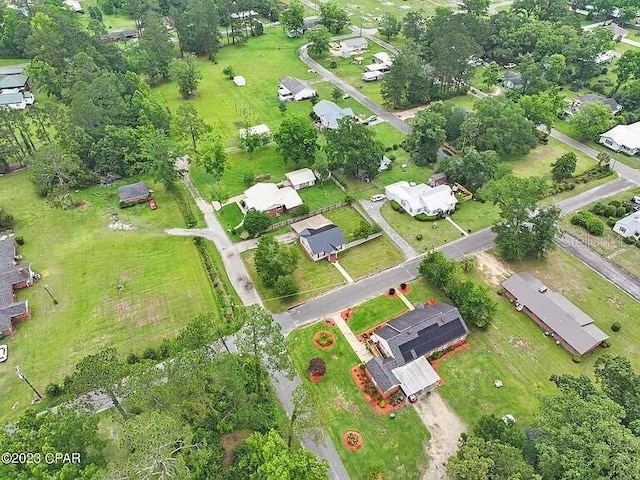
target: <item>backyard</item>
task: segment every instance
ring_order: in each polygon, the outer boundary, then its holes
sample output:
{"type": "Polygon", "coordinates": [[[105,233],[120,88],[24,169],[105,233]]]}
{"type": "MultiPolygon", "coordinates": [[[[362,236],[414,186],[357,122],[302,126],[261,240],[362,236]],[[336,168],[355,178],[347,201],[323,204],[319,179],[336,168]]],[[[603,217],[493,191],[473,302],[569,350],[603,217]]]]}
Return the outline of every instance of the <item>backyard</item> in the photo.
{"type": "Polygon", "coordinates": [[[292,332],[288,338],[289,351],[299,375],[308,383],[307,367],[311,358],[318,357],[325,359],[327,370],[321,382],[310,384],[318,393],[323,408],[321,412],[322,420],[351,478],[355,480],[369,480],[373,472],[381,472],[385,478],[415,480],[425,468],[428,461],[424,444],[429,438],[429,433],[413,408],[407,407],[397,410],[395,418],[375,413],[365,400],[350,375],[350,369],[359,362],[357,357],[338,329],[328,327],[323,323],[318,323],[309,327],[292,332]],[[328,350],[318,350],[312,341],[313,333],[323,329],[329,329],[338,337],[335,346],[328,350]],[[355,452],[348,451],[342,444],[342,436],[348,430],[355,430],[362,434],[364,441],[362,448],[355,452]]]}
{"type": "Polygon", "coordinates": [[[13,373],[17,364],[40,391],[50,382],[61,381],[82,357],[108,347],[115,347],[124,355],[158,345],[162,339],[171,337],[195,315],[216,308],[214,294],[191,238],[171,237],[159,232],[166,227],[184,227],[184,222],[172,197],[163,188],[150,183],[159,209],[151,211],[145,203],[123,211],[117,207],[116,187],[95,187],[73,194],[73,199],[80,204],[77,208],[65,211],[53,208],[43,199],[37,197],[25,171],[0,177],[0,202],[16,219],[15,235],[24,237],[25,243],[19,252],[44,279],[39,283],[19,292],[19,298],[28,300],[32,318],[20,324],[15,335],[5,341],[9,348],[9,361],[0,365],[0,410],[5,418],[17,416],[30,404],[31,392],[13,373]],[[133,231],[114,231],[109,229],[109,207],[113,207],[121,222],[134,224],[138,228],[133,231]],[[54,304],[42,285],[47,287],[59,304],[54,304]]]}

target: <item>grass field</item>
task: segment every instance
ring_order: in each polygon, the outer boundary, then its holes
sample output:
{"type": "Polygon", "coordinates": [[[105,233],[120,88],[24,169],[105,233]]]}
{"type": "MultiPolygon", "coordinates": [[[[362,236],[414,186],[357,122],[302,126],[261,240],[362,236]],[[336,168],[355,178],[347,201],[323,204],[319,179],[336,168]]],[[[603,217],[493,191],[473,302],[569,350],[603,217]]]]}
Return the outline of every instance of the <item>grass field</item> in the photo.
{"type": "Polygon", "coordinates": [[[334,204],[344,201],[345,195],[332,181],[325,181],[324,183],[320,182],[316,182],[315,186],[297,190],[304,203],[312,211],[334,204]]]}
{"type": "Polygon", "coordinates": [[[579,174],[596,165],[597,161],[557,140],[549,136],[547,145],[541,144],[531,150],[526,156],[522,157],[506,159],[512,165],[514,174],[524,177],[527,176],[539,175],[551,178],[550,172],[552,164],[561,156],[570,152],[575,154],[578,160],[575,173],[579,174]]]}
{"type": "Polygon", "coordinates": [[[372,472],[377,470],[383,473],[384,477],[396,480],[415,480],[426,466],[428,460],[425,451],[425,443],[429,438],[429,433],[412,407],[406,407],[398,410],[394,419],[375,413],[367,403],[350,376],[350,368],[358,363],[358,359],[336,326],[331,329],[337,337],[337,343],[332,349],[322,351],[315,348],[312,341],[313,334],[320,329],[328,329],[326,325],[320,323],[310,327],[292,332],[288,339],[289,350],[298,373],[306,383],[308,362],[312,357],[321,357],[326,361],[327,372],[321,382],[310,385],[317,391],[324,409],[321,413],[323,422],[352,480],[367,480],[372,472]],[[349,452],[342,444],[342,435],[348,430],[356,430],[363,435],[364,441],[363,447],[356,452],[349,452]]]}
{"type": "Polygon", "coordinates": [[[219,219],[224,229],[228,232],[237,226],[243,220],[244,216],[238,205],[235,203],[231,203],[226,205],[217,212],[218,219],[219,219]]]}
{"type": "Polygon", "coordinates": [[[215,309],[215,298],[197,251],[190,238],[168,237],[160,232],[164,227],[185,225],[174,201],[161,187],[154,185],[158,210],[151,212],[146,204],[123,210],[117,207],[116,187],[95,187],[72,195],[82,205],[68,212],[56,209],[35,195],[26,171],[0,177],[0,204],[16,217],[16,235],[25,237],[26,244],[19,251],[44,278],[40,283],[19,292],[19,298],[28,300],[32,318],[20,324],[15,335],[5,341],[9,347],[9,361],[0,365],[0,416],[7,418],[17,416],[29,403],[32,393],[13,373],[17,364],[40,391],[50,382],[62,380],[82,357],[109,346],[115,347],[124,355],[158,345],[163,338],[171,337],[196,314],[215,309]],[[117,212],[120,220],[141,227],[134,231],[112,231],[108,229],[110,205],[117,212]],[[45,284],[59,303],[54,305],[44,289],[45,284]]]}
{"type": "Polygon", "coordinates": [[[546,260],[521,262],[510,267],[515,271],[531,271],[550,288],[561,292],[593,318],[597,326],[611,336],[611,349],[599,349],[588,355],[578,364],[572,362],[570,354],[543,334],[542,330],[528,317],[516,311],[506,298],[494,295],[499,307],[493,324],[486,332],[473,331],[469,337],[470,347],[442,361],[437,369],[446,383],[439,390],[446,400],[467,423],[473,423],[482,415],[492,413],[499,415],[513,414],[521,426],[529,423],[542,395],[552,392],[555,388],[548,380],[552,374],[592,375],[594,360],[603,353],[627,356],[637,369],[640,365],[640,358],[636,347],[640,341],[640,327],[636,320],[640,315],[640,304],[631,298],[564,251],[557,248],[546,260]],[[615,320],[620,321],[623,327],[620,333],[611,332],[610,325],[615,320]],[[503,388],[497,389],[491,384],[495,378],[505,383],[503,388]]]}

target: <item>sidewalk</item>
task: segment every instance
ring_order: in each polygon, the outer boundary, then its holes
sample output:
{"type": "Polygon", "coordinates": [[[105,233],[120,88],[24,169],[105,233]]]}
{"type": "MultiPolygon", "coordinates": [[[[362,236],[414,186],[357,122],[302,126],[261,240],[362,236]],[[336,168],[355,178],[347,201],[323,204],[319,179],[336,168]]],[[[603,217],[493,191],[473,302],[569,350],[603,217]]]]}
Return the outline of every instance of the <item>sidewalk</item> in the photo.
{"type": "Polygon", "coordinates": [[[382,216],[380,213],[380,209],[383,203],[384,202],[371,202],[367,200],[359,201],[366,213],[373,219],[401,250],[404,254],[407,260],[418,256],[418,254],[411,245],[394,230],[382,216]]]}
{"type": "Polygon", "coordinates": [[[345,279],[349,283],[354,283],[353,279],[345,269],[340,265],[338,261],[332,263],[332,264],[340,273],[345,279]]]}
{"type": "Polygon", "coordinates": [[[358,340],[345,321],[338,312],[330,317],[335,323],[360,360],[365,363],[374,357],[370,352],[369,352],[364,344],[358,340]]]}

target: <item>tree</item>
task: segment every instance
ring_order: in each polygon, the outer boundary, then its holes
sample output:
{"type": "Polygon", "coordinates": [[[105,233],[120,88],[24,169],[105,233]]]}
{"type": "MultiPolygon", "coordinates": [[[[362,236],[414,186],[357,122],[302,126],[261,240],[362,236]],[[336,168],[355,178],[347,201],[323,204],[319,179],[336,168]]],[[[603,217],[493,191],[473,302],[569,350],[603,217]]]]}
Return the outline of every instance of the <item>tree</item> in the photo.
{"type": "Polygon", "coordinates": [[[239,142],[242,148],[246,149],[249,155],[249,159],[251,159],[255,150],[260,147],[264,146],[270,142],[270,136],[258,131],[256,131],[252,128],[259,122],[249,107],[245,105],[241,110],[242,119],[240,123],[239,142]]]}
{"type": "Polygon", "coordinates": [[[561,182],[567,179],[572,177],[575,171],[577,164],[577,157],[574,152],[569,152],[565,154],[556,159],[556,161],[552,165],[551,172],[552,178],[557,182],[561,182]]]}
{"type": "Polygon", "coordinates": [[[447,295],[455,304],[463,318],[471,324],[479,328],[486,329],[490,324],[496,312],[497,304],[492,298],[486,285],[477,282],[473,280],[466,280],[452,279],[445,285],[444,290],[447,295]]]}
{"type": "Polygon", "coordinates": [[[442,289],[451,282],[458,272],[458,265],[454,262],[449,262],[442,252],[438,251],[426,255],[421,262],[418,268],[418,272],[430,283],[442,289]]]}
{"type": "Polygon", "coordinates": [[[323,443],[324,437],[324,430],[321,422],[323,406],[313,385],[303,382],[294,389],[292,396],[292,400],[293,408],[291,413],[286,431],[287,435],[287,445],[290,449],[294,433],[299,438],[308,437],[312,439],[317,443],[323,443]]]}
{"type": "Polygon", "coordinates": [[[430,99],[433,88],[431,75],[425,66],[423,61],[418,53],[418,46],[411,44],[399,51],[394,60],[389,72],[382,79],[381,91],[382,97],[386,103],[395,108],[400,108],[406,106],[420,105],[426,102],[430,99]]]}
{"type": "Polygon", "coordinates": [[[332,0],[320,4],[320,23],[327,28],[331,33],[336,34],[340,33],[340,31],[348,25],[349,19],[347,12],[336,0],[332,0]]]}
{"type": "Polygon", "coordinates": [[[615,120],[612,112],[609,106],[602,103],[590,103],[581,106],[580,110],[570,118],[569,123],[574,126],[576,132],[581,140],[597,140],[600,134],[612,128],[615,124],[615,120]]]}
{"type": "Polygon", "coordinates": [[[168,191],[173,192],[177,182],[181,176],[181,172],[176,169],[175,160],[179,155],[176,146],[170,138],[156,130],[147,130],[141,143],[141,157],[146,160],[154,179],[158,182],[162,183],[168,191]]]}
{"type": "Polygon", "coordinates": [[[447,157],[440,160],[438,164],[437,170],[446,173],[449,181],[454,181],[460,183],[473,192],[480,190],[484,185],[494,178],[501,164],[500,160],[496,152],[490,150],[479,152],[473,148],[469,148],[464,150],[462,158],[452,157],[447,157]]]}
{"type": "Polygon", "coordinates": [[[233,478],[252,480],[277,480],[285,478],[300,480],[326,480],[329,468],[329,464],[325,458],[320,462],[312,452],[302,449],[289,449],[277,432],[272,430],[265,434],[258,432],[252,434],[246,442],[240,446],[240,454],[232,467],[233,478]]]}
{"type": "Polygon", "coordinates": [[[504,421],[497,416],[493,415],[485,415],[481,417],[473,428],[473,434],[481,438],[486,441],[496,441],[506,445],[510,445],[518,449],[522,450],[525,445],[526,438],[522,431],[512,421],[504,421]]]}
{"type": "Polygon", "coordinates": [[[260,365],[264,363],[268,370],[275,371],[284,371],[288,376],[292,373],[290,360],[286,349],[285,339],[283,335],[281,326],[273,320],[272,316],[269,312],[258,306],[254,305],[246,307],[242,307],[237,314],[243,322],[243,326],[236,335],[236,344],[240,353],[251,357],[255,367],[256,391],[259,396],[262,392],[260,365]]]}
{"type": "Polygon", "coordinates": [[[594,368],[596,381],[604,394],[619,405],[625,409],[625,416],[621,423],[627,425],[637,437],[640,433],[640,375],[635,372],[627,358],[620,356],[614,356],[607,354],[597,358],[594,368]]]}
{"type": "Polygon", "coordinates": [[[214,134],[208,134],[203,140],[201,151],[197,154],[196,159],[197,163],[203,167],[207,173],[213,175],[215,178],[216,182],[219,182],[227,166],[227,156],[219,136],[214,134]]]}
{"type": "Polygon", "coordinates": [[[308,166],[313,165],[318,147],[317,139],[318,137],[318,132],[314,125],[307,118],[300,115],[290,115],[284,119],[278,131],[274,135],[274,139],[277,145],[277,149],[282,157],[285,164],[292,163],[298,168],[303,165],[308,166]]]}
{"type": "Polygon", "coordinates": [[[235,71],[233,67],[232,66],[228,66],[224,68],[222,72],[229,80],[232,80],[233,79],[235,75],[235,71]]]}
{"type": "Polygon", "coordinates": [[[463,11],[470,15],[483,16],[487,15],[488,13],[490,1],[488,0],[461,0],[460,6],[463,11]]]}
{"type": "Polygon", "coordinates": [[[349,177],[362,179],[373,178],[378,174],[378,170],[384,151],[384,146],[376,137],[374,131],[359,123],[353,123],[348,117],[338,121],[339,127],[325,133],[327,143],[325,147],[330,169],[342,168],[349,177]]]}
{"type": "Polygon", "coordinates": [[[628,110],[640,110],[640,79],[627,82],[619,91],[616,98],[619,98],[620,103],[628,110]]]}
{"type": "Polygon", "coordinates": [[[265,231],[271,225],[272,221],[270,216],[268,213],[255,210],[251,210],[246,213],[244,218],[243,227],[251,236],[255,236],[265,231]]]}
{"type": "Polygon", "coordinates": [[[73,389],[77,394],[84,394],[90,392],[97,392],[108,396],[110,400],[125,420],[129,417],[120,402],[119,398],[124,389],[122,380],[126,374],[126,366],[118,357],[116,349],[112,348],[107,348],[99,353],[86,356],[77,364],[74,372],[71,377],[73,389]]]}
{"type": "Polygon", "coordinates": [[[176,114],[173,118],[174,122],[175,130],[178,134],[180,138],[184,138],[189,140],[194,153],[198,153],[197,144],[198,140],[208,133],[212,132],[212,127],[209,125],[199,116],[198,111],[194,104],[190,103],[183,103],[178,106],[176,114]]]}
{"type": "Polygon", "coordinates": [[[309,40],[310,44],[308,48],[310,54],[317,57],[326,54],[329,50],[330,33],[325,26],[321,26],[310,30],[309,35],[309,40]]]}
{"type": "Polygon", "coordinates": [[[536,95],[524,95],[519,99],[518,104],[524,111],[524,116],[536,125],[545,125],[549,131],[556,121],[559,115],[564,108],[564,99],[559,93],[557,89],[553,88],[542,92],[536,95]]]}
{"type": "Polygon", "coordinates": [[[439,148],[443,145],[446,138],[446,134],[444,129],[446,121],[443,115],[432,110],[421,110],[416,116],[411,132],[405,141],[405,149],[409,154],[413,161],[419,166],[425,166],[436,161],[439,148]]]}
{"type": "Polygon", "coordinates": [[[397,36],[401,32],[402,25],[398,18],[394,15],[390,13],[386,13],[382,19],[379,23],[378,28],[378,33],[387,38],[387,42],[393,37],[397,36]]]}
{"type": "Polygon", "coordinates": [[[207,55],[209,59],[213,60],[219,47],[219,32],[220,20],[218,15],[220,10],[213,0],[187,0],[185,10],[183,6],[180,13],[176,12],[176,28],[181,52],[191,52],[197,55],[207,55]]]}
{"type": "Polygon", "coordinates": [[[161,20],[160,16],[156,13],[152,12],[145,17],[144,23],[145,27],[136,46],[132,51],[131,62],[133,64],[135,71],[142,73],[146,76],[150,83],[156,83],[161,80],[169,77],[170,64],[175,57],[174,46],[171,41],[171,37],[161,20]]]}
{"type": "Polygon", "coordinates": [[[618,60],[616,66],[617,79],[616,90],[623,84],[629,80],[634,79],[640,79],[640,52],[629,50],[624,53],[618,60]]]}
{"type": "Polygon", "coordinates": [[[272,235],[263,235],[258,242],[254,255],[255,268],[264,285],[269,288],[273,288],[280,277],[292,274],[296,268],[298,260],[297,251],[281,244],[272,235]]]}
{"type": "Polygon", "coordinates": [[[170,79],[177,82],[179,91],[183,98],[190,98],[197,89],[202,78],[196,55],[189,53],[185,53],[182,59],[176,59],[172,61],[170,69],[170,79]]]}
{"type": "Polygon", "coordinates": [[[342,99],[343,95],[343,93],[341,89],[337,87],[334,87],[332,90],[331,95],[332,99],[336,102],[340,101],[342,99]]]}
{"type": "Polygon", "coordinates": [[[489,87],[492,87],[499,84],[503,75],[502,69],[495,61],[490,63],[488,67],[483,70],[482,75],[482,80],[485,85],[489,87]]]}
{"type": "Polygon", "coordinates": [[[289,275],[282,275],[278,277],[275,283],[274,288],[275,293],[280,297],[288,297],[295,296],[299,291],[299,287],[296,282],[292,275],[288,274],[289,275]]]}
{"type": "Polygon", "coordinates": [[[285,31],[302,31],[304,26],[304,5],[298,0],[294,0],[290,3],[288,8],[280,13],[280,21],[285,31]]]}

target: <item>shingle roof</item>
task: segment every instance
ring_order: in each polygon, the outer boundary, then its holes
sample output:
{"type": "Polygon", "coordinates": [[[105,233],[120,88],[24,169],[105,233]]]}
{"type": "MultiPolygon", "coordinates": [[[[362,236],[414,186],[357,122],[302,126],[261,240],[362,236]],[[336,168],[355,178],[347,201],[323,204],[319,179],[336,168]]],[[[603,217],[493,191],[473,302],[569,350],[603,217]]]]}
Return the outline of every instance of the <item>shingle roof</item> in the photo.
{"type": "Polygon", "coordinates": [[[9,75],[0,75],[0,89],[17,88],[23,87],[28,81],[28,76],[23,74],[13,74],[9,75]]]}
{"type": "Polygon", "coordinates": [[[345,118],[351,118],[355,115],[351,108],[342,108],[333,102],[326,100],[322,100],[313,106],[313,110],[316,115],[327,122],[328,127],[334,129],[338,128],[338,120],[345,118]]]}
{"type": "Polygon", "coordinates": [[[354,37],[356,38],[352,38],[346,39],[340,42],[340,45],[344,48],[345,46],[350,49],[358,48],[362,48],[368,46],[368,43],[366,38],[362,37],[354,37]]]}
{"type": "Polygon", "coordinates": [[[143,182],[139,182],[137,183],[123,186],[119,188],[118,192],[119,198],[121,202],[127,202],[136,201],[142,198],[149,196],[150,192],[148,186],[143,182]]]}
{"type": "Polygon", "coordinates": [[[366,363],[367,370],[371,375],[375,383],[382,392],[386,392],[396,386],[400,385],[399,380],[393,375],[392,370],[396,365],[392,358],[384,360],[379,357],[374,357],[366,363]],[[387,365],[384,364],[386,360],[387,365]]]}
{"type": "Polygon", "coordinates": [[[296,78],[287,76],[283,78],[279,83],[288,90],[294,95],[300,92],[309,87],[308,83],[296,78]]]}
{"type": "Polygon", "coordinates": [[[24,63],[26,64],[8,65],[9,66],[0,67],[0,75],[13,75],[22,74],[25,69],[28,65],[28,64],[24,63]]]}
{"type": "Polygon", "coordinates": [[[316,229],[306,229],[301,232],[299,236],[306,238],[312,254],[314,255],[321,254],[330,254],[338,251],[340,247],[346,244],[344,236],[341,230],[338,226],[332,224],[316,229]]]}
{"type": "Polygon", "coordinates": [[[4,105],[19,104],[23,102],[24,98],[22,93],[18,92],[19,93],[8,93],[0,94],[0,105],[4,105]]]}
{"type": "Polygon", "coordinates": [[[14,302],[13,287],[14,284],[30,279],[30,269],[28,265],[14,265],[15,249],[15,243],[13,238],[8,237],[0,238],[0,330],[6,330],[12,327],[11,318],[27,312],[27,303],[24,301],[18,302],[14,302]]]}

